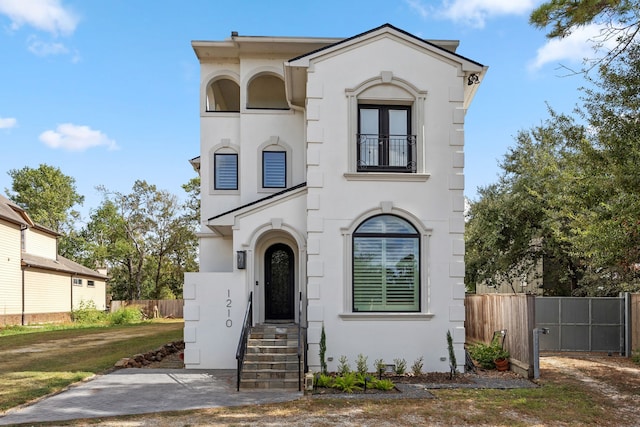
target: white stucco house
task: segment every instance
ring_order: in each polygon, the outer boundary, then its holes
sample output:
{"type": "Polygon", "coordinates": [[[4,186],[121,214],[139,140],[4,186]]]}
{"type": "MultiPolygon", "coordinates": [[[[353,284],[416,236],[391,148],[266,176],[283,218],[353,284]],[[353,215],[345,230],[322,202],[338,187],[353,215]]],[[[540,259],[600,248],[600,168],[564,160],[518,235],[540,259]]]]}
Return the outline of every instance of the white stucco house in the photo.
{"type": "Polygon", "coordinates": [[[288,324],[300,325],[307,343],[306,364],[313,371],[320,370],[319,345],[323,325],[326,335],[328,371],[336,370],[339,357],[346,356],[354,368],[358,353],[372,360],[406,359],[408,365],[423,356],[426,371],[449,371],[446,332],[451,331],[459,365],[464,363],[464,124],[465,114],[488,67],[455,53],[458,41],[422,39],[388,24],[345,39],[241,36],[234,32],[228,40],[191,42],[200,64],[200,156],[191,162],[201,173],[200,272],[185,274],[185,368],[236,368],[236,353],[250,294],[252,298],[251,326],[288,324]]]}

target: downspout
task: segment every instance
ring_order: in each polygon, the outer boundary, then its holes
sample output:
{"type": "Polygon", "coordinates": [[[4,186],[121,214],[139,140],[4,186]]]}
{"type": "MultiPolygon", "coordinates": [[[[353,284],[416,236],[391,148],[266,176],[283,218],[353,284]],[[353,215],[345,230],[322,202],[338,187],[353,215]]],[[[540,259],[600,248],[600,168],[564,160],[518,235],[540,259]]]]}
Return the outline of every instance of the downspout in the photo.
{"type": "Polygon", "coordinates": [[[21,325],[25,327],[25,270],[27,267],[26,265],[22,270],[22,301],[21,318],[21,325]]]}
{"type": "MultiPolygon", "coordinates": [[[[21,325],[25,327],[25,270],[30,266],[27,264],[25,264],[24,268],[21,268],[22,281],[21,298],[21,325]]],[[[28,227],[24,223],[21,227],[21,233],[20,260],[22,260],[22,254],[25,242],[24,241],[24,232],[28,227]]]]}

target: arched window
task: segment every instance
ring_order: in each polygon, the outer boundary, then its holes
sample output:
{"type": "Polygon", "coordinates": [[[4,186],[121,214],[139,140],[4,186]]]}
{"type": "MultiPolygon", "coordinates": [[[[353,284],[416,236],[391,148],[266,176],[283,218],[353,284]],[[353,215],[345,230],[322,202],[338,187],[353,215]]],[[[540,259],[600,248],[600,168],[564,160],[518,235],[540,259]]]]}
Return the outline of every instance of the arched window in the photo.
{"type": "Polygon", "coordinates": [[[207,88],[206,97],[206,112],[240,112],[240,89],[238,84],[233,80],[226,78],[219,78],[210,83],[207,88]]]}
{"type": "Polygon", "coordinates": [[[383,214],[367,219],[353,233],[353,308],[353,312],[420,312],[420,236],[415,227],[402,218],[392,215],[383,214]]]}
{"type": "Polygon", "coordinates": [[[249,82],[247,90],[248,91],[247,100],[247,108],[252,109],[288,109],[289,107],[286,99],[284,82],[280,77],[269,74],[262,74],[255,77],[249,82]]]}

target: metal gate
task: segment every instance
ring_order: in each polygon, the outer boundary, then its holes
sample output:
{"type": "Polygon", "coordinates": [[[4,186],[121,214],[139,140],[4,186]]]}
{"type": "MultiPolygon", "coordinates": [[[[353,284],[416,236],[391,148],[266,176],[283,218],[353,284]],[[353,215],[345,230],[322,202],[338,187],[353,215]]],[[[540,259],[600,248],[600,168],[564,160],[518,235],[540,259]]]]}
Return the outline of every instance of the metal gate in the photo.
{"type": "Polygon", "coordinates": [[[575,297],[537,297],[535,306],[536,322],[536,328],[549,328],[549,334],[540,336],[540,351],[584,351],[625,353],[625,297],[617,297],[581,298],[575,297]]]}

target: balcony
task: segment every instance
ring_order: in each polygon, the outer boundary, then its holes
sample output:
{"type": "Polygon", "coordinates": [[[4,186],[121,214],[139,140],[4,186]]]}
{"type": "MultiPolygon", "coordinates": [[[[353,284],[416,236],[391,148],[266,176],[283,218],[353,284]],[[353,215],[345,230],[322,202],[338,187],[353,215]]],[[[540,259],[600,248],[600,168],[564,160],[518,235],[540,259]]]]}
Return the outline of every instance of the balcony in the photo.
{"type": "Polygon", "coordinates": [[[392,135],[370,134],[357,134],[358,172],[391,172],[416,173],[416,135],[392,135]]]}

